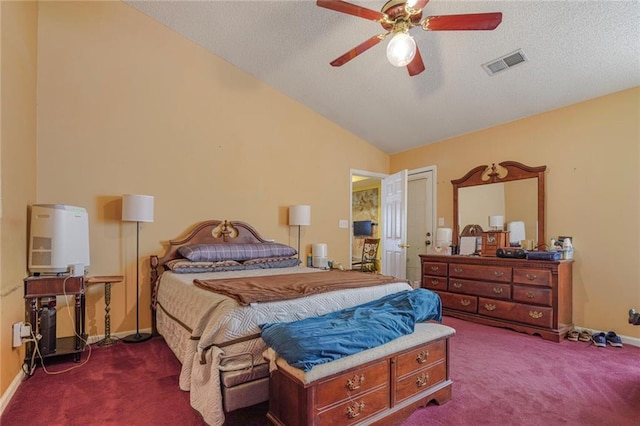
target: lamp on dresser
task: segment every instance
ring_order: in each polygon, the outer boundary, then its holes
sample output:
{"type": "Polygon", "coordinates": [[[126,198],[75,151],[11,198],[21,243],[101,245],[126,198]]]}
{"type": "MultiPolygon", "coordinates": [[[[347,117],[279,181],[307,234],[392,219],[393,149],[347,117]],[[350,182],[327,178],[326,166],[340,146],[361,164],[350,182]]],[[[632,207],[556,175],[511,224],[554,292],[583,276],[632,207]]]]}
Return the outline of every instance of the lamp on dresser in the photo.
{"type": "Polygon", "coordinates": [[[135,195],[128,194],[123,195],[122,212],[122,221],[131,221],[136,222],[136,333],[128,336],[122,339],[125,343],[137,343],[149,340],[152,336],[148,333],[140,333],[139,328],[139,248],[140,222],[153,222],[154,218],[154,197],[147,195],[135,195]]]}
{"type": "Polygon", "coordinates": [[[289,207],[289,211],[288,224],[291,226],[298,226],[298,239],[297,243],[298,259],[300,259],[300,232],[301,226],[309,226],[311,218],[311,210],[309,205],[294,205],[289,207]]]}

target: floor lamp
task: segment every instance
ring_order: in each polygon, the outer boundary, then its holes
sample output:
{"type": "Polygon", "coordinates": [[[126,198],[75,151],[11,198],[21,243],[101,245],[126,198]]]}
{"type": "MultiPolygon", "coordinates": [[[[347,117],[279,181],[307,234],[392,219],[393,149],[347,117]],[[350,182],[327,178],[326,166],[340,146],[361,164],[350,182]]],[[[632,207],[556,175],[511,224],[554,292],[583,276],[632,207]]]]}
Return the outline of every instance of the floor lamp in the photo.
{"type": "Polygon", "coordinates": [[[136,333],[125,337],[122,340],[126,343],[137,343],[149,340],[152,336],[148,333],[140,333],[139,328],[139,244],[140,222],[153,222],[154,218],[154,197],[146,195],[128,195],[123,195],[122,212],[122,221],[132,221],[136,222],[136,279],[136,333]]]}
{"type": "Polygon", "coordinates": [[[294,205],[289,207],[289,222],[288,220],[290,226],[298,226],[298,259],[300,259],[300,230],[301,226],[310,226],[311,215],[310,206],[308,205],[294,205]]]}

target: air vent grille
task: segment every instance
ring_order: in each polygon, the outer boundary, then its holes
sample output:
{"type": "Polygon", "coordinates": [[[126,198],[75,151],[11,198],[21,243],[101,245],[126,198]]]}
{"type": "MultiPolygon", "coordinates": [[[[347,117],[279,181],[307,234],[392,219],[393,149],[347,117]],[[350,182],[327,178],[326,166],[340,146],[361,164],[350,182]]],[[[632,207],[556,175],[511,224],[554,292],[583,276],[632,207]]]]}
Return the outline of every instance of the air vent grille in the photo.
{"type": "Polygon", "coordinates": [[[528,61],[528,59],[524,53],[521,49],[517,50],[517,51],[510,53],[490,62],[481,65],[490,76],[500,72],[504,71],[513,67],[517,65],[528,61]]]}

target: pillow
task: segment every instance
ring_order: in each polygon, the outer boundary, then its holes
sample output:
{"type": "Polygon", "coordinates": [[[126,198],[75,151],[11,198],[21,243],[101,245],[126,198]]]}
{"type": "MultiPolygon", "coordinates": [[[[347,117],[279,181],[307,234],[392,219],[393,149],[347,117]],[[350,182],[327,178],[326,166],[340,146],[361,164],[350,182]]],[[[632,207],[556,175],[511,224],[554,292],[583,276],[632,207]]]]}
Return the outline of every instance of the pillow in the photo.
{"type": "Polygon", "coordinates": [[[217,262],[194,262],[183,259],[177,259],[167,262],[165,265],[168,269],[175,273],[195,273],[214,272],[235,270],[244,269],[240,263],[232,260],[221,261],[217,262]]]}
{"type": "Polygon", "coordinates": [[[250,259],[242,262],[242,266],[246,269],[259,269],[280,268],[293,267],[297,266],[302,262],[298,259],[293,257],[277,257],[275,258],[268,258],[250,259]]]}
{"type": "Polygon", "coordinates": [[[248,244],[199,244],[182,246],[178,250],[179,254],[189,260],[197,262],[215,262],[227,260],[245,261],[250,259],[274,257],[290,257],[296,255],[297,251],[293,247],[278,243],[250,243],[248,244]]]}

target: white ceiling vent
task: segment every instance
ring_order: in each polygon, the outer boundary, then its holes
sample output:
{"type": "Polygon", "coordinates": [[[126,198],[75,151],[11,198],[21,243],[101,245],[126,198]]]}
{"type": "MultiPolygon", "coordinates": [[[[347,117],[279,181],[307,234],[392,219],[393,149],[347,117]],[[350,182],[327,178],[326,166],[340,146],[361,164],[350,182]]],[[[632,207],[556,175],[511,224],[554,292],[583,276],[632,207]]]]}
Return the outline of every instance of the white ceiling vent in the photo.
{"type": "Polygon", "coordinates": [[[482,65],[485,70],[490,76],[495,74],[506,70],[524,62],[528,61],[527,57],[521,49],[482,65]]]}

